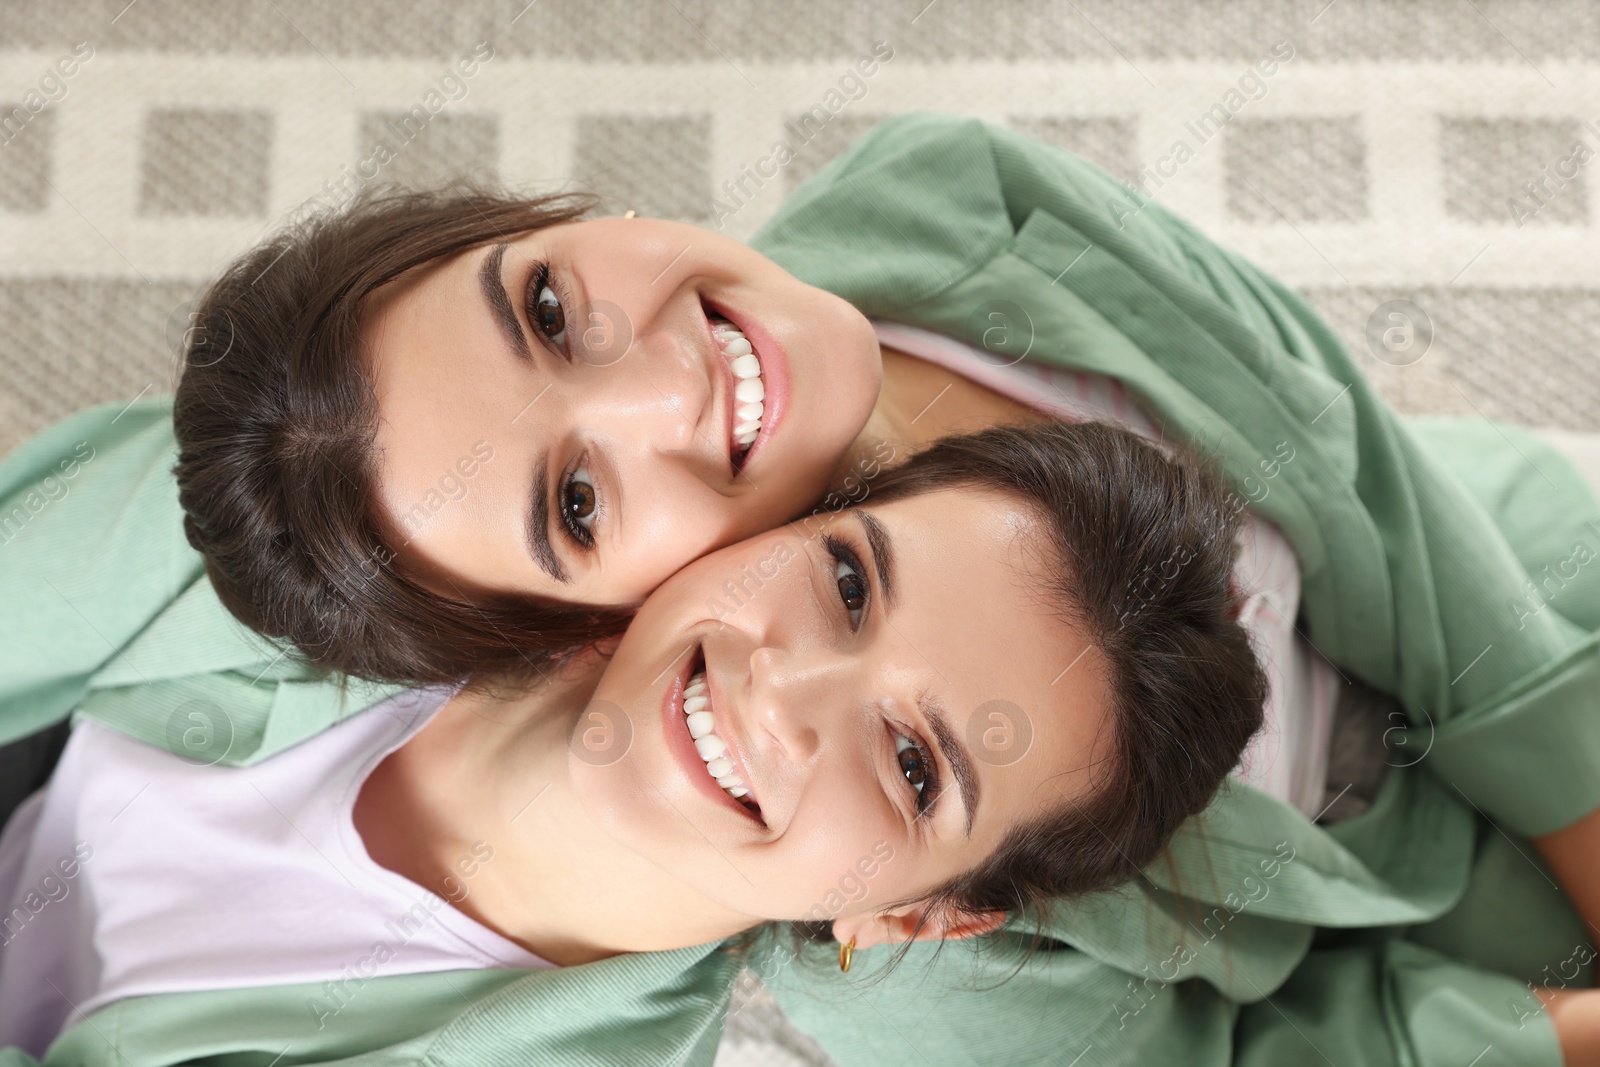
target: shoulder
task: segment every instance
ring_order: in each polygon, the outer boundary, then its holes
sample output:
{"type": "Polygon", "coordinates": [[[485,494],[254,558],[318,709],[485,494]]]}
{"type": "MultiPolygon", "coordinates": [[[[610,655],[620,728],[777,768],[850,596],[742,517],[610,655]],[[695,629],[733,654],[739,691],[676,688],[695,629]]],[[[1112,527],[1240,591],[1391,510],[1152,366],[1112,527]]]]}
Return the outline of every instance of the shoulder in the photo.
{"type": "Polygon", "coordinates": [[[121,499],[150,493],[177,504],[171,469],[177,457],[169,396],[129,403],[113,403],[83,410],[40,431],[0,461],[0,499],[8,508],[18,500],[40,492],[49,497],[103,493],[121,499]]]}
{"type": "Polygon", "coordinates": [[[169,397],[129,403],[117,403],[84,410],[41,431],[0,462],[0,540],[11,563],[0,574],[0,587],[14,604],[56,599],[47,582],[78,597],[132,605],[141,590],[164,603],[193,578],[201,563],[185,536],[174,468],[177,456],[169,397]]]}
{"type": "Polygon", "coordinates": [[[940,292],[1003,250],[1015,235],[996,176],[984,122],[928,112],[914,112],[892,117],[870,129],[798,187],[749,243],[800,279],[848,298],[869,314],[885,314],[940,292]]]}

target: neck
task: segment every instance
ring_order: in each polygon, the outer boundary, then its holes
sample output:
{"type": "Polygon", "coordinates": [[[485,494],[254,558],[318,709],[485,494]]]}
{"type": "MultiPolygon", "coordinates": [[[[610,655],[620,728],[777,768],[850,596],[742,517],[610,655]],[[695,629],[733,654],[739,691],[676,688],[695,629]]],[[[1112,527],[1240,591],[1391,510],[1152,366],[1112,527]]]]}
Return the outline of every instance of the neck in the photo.
{"type": "Polygon", "coordinates": [[[465,692],[450,701],[431,722],[376,767],[358,794],[354,821],[374,861],[447,898],[458,910],[560,967],[590,962],[627,952],[666,950],[720,940],[755,925],[758,920],[726,910],[615,841],[591,818],[570,784],[567,748],[599,673],[579,680],[557,679],[510,699],[465,692]]]}
{"type": "MultiPolygon", "coordinates": [[[[835,472],[834,485],[848,487],[847,479],[869,480],[877,470],[873,465],[900,461],[944,435],[973,432],[995,425],[1046,421],[1048,416],[938,365],[883,345],[883,382],[877,402],[865,426],[835,472]]],[[[848,498],[858,500],[859,493],[848,498]]]]}

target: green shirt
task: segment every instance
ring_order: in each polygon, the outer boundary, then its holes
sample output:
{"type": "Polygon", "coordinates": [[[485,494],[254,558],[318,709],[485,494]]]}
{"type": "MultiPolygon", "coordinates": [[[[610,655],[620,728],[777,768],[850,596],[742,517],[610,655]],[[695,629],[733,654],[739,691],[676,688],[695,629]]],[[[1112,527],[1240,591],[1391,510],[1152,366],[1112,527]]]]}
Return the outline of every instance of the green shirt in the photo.
{"type": "MultiPolygon", "coordinates": [[[[1072,154],[982,122],[916,112],[881,123],[800,187],[751,243],[803,280],[844,296],[866,313],[976,340],[996,312],[1028,342],[1026,357],[1115,376],[1176,436],[1203,443],[1222,459],[1240,494],[1287,535],[1302,563],[1302,633],[1345,673],[1398,696],[1408,713],[1407,747],[1369,812],[1326,828],[1251,786],[1231,781],[1135,884],[1060,908],[1044,951],[1000,988],[1031,928],[1021,920],[974,942],[916,946],[897,971],[880,974],[888,948],[858,952],[850,975],[788,961],[778,938],[764,937],[753,962],[788,1014],[844,1067],[910,1060],[934,1064],[1315,1062],[1307,1041],[1334,1062],[1466,1065],[1491,1045],[1500,1062],[1559,1065],[1555,1031],[1522,984],[1550,963],[1566,976],[1584,928],[1523,838],[1564,827],[1600,805],[1600,565],[1600,504],[1564,458],[1523,428],[1480,420],[1399,418],[1308,304],[1247,262],[1072,154]]],[[[158,745],[180,744],[170,723],[196,700],[220,710],[229,724],[225,763],[257,761],[396,691],[394,687],[323,680],[246,631],[218,604],[180,530],[169,405],[157,400],[85,412],[37,436],[0,466],[0,653],[0,741],[23,735],[77,710],[158,745]]],[[[373,978],[323,1032],[309,1025],[308,986],[134,998],[103,1009],[63,1034],[46,1063],[159,1063],[230,1053],[229,1062],[324,1062],[711,1064],[738,961],[711,945],[556,969],[373,978]]]]}

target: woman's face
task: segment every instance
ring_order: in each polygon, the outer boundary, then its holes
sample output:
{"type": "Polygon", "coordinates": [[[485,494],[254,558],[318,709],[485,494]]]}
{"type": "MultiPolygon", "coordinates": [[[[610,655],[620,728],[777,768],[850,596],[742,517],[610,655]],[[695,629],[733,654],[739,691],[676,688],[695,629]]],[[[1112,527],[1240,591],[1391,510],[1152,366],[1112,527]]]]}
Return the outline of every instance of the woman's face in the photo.
{"type": "Polygon", "coordinates": [[[577,728],[568,761],[575,790],[592,819],[623,844],[722,906],[756,921],[868,915],[888,904],[916,897],[986,858],[1017,822],[1086,793],[1111,700],[1101,654],[1059,610],[1048,586],[1052,559],[1036,517],[1005,494],[948,490],[792,525],[702,557],[669,579],[646,603],[623,638],[577,728]],[[742,779],[758,815],[717,785],[691,738],[684,693],[704,670],[711,732],[731,750],[732,767],[715,770],[742,779]]]}
{"type": "Polygon", "coordinates": [[[442,593],[517,590],[585,604],[636,603],[679,566],[705,552],[792,519],[819,498],[874,407],[881,381],[881,355],[869,322],[847,301],[802,283],[753,249],[705,229],[661,220],[606,218],[560,225],[473,249],[375,291],[364,310],[363,333],[381,416],[377,434],[379,499],[398,536],[397,554],[442,593]]]}

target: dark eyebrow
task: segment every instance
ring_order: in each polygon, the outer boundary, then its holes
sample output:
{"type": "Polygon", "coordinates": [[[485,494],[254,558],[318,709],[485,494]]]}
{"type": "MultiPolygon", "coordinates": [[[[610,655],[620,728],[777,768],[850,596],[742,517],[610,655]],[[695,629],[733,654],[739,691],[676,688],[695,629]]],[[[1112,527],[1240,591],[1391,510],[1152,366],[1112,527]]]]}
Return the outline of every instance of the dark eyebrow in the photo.
{"type": "Polygon", "coordinates": [[[855,514],[865,533],[881,590],[887,607],[892,608],[894,604],[894,560],[890,537],[884,525],[869,513],[859,509],[855,514]]]}
{"type": "MultiPolygon", "coordinates": [[[[918,709],[930,726],[935,744],[943,761],[950,769],[958,785],[966,815],[965,835],[970,838],[980,794],[980,790],[970,754],[956,731],[952,729],[948,715],[937,700],[925,693],[918,697],[918,709]]],[[[891,538],[884,524],[865,510],[855,510],[854,514],[863,528],[881,591],[887,606],[893,607],[894,558],[891,538]]]]}
{"type": "Polygon", "coordinates": [[[548,475],[549,452],[547,448],[538,458],[531,506],[528,510],[526,533],[526,543],[530,554],[553,579],[564,584],[570,584],[570,579],[555,552],[549,536],[549,484],[548,475]]]}
{"type": "Polygon", "coordinates": [[[481,289],[499,328],[510,346],[526,361],[532,358],[527,339],[505,286],[502,274],[502,264],[509,242],[502,242],[493,246],[482,262],[479,271],[479,278],[481,289]]]}
{"type": "Polygon", "coordinates": [[[935,743],[958,783],[966,816],[966,836],[970,838],[980,794],[980,789],[969,753],[957,734],[952,728],[943,707],[933,697],[923,694],[918,701],[918,708],[931,726],[935,743]]]}

